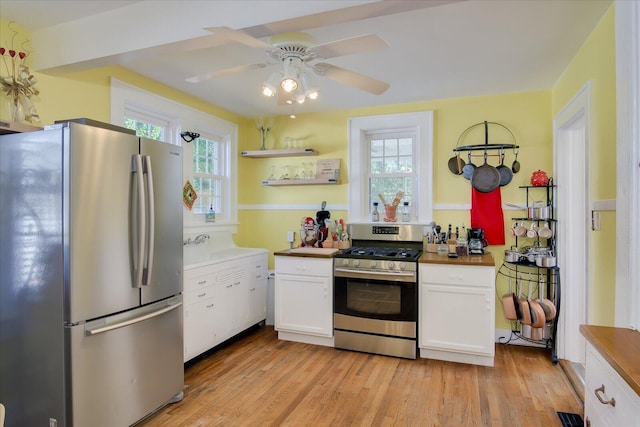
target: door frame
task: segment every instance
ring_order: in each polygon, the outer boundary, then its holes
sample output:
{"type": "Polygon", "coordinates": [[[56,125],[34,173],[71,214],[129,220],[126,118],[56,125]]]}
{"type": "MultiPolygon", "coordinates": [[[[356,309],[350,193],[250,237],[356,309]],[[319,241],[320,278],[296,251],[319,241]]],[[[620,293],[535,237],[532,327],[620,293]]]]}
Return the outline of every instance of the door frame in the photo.
{"type": "Polygon", "coordinates": [[[558,226],[557,253],[560,269],[561,300],[558,325],[557,350],[559,358],[581,363],[585,361],[585,347],[584,338],[579,331],[580,324],[587,323],[590,282],[589,259],[591,255],[590,247],[589,218],[590,195],[588,178],[590,129],[590,107],[591,87],[588,81],[553,119],[553,128],[554,176],[557,180],[556,203],[558,226]]]}

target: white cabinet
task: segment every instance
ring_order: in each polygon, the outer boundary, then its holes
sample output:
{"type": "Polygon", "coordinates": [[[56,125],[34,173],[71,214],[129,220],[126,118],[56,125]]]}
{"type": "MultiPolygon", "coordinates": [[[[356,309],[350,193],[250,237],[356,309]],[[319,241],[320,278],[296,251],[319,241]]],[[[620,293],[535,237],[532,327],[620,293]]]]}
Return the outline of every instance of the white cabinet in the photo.
{"type": "Polygon", "coordinates": [[[274,301],[275,319],[274,323],[280,339],[303,342],[322,345],[333,346],[333,258],[326,258],[275,256],[275,290],[274,301]]]}
{"type": "Polygon", "coordinates": [[[493,266],[479,266],[432,264],[420,263],[419,268],[419,348],[421,357],[465,363],[493,366],[495,349],[495,270],[493,266]]]}
{"type": "Polygon", "coordinates": [[[590,343],[587,342],[585,390],[585,421],[587,426],[597,427],[602,426],[615,426],[636,427],[640,426],[640,398],[622,378],[590,343]]]}
{"type": "Polygon", "coordinates": [[[217,341],[215,326],[218,323],[216,319],[216,278],[214,273],[200,268],[193,276],[185,278],[184,295],[183,303],[184,307],[183,313],[184,319],[184,360],[186,361],[216,345],[217,341]]]}
{"type": "Polygon", "coordinates": [[[186,361],[231,338],[250,327],[266,320],[266,297],[268,252],[261,253],[190,269],[185,271],[184,302],[184,360],[186,361]]]}
{"type": "Polygon", "coordinates": [[[253,257],[253,261],[249,263],[250,270],[250,275],[248,283],[248,291],[249,305],[247,313],[247,323],[254,324],[266,319],[267,313],[267,291],[268,269],[268,256],[258,255],[253,257]]]}

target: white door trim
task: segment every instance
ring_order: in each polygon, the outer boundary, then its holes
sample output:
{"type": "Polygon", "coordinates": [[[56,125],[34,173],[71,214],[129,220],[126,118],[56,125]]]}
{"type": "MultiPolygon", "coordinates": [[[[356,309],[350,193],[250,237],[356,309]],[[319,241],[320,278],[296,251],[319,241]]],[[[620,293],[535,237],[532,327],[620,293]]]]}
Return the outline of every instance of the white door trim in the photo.
{"type": "Polygon", "coordinates": [[[640,330],[640,266],[638,262],[640,258],[640,186],[640,3],[629,1],[615,1],[616,38],[617,157],[616,234],[616,274],[615,327],[631,327],[640,330]]]}
{"type": "Polygon", "coordinates": [[[589,279],[588,262],[590,254],[589,229],[589,183],[588,178],[590,127],[590,85],[588,81],[554,118],[553,122],[554,142],[554,175],[557,188],[555,200],[558,223],[557,246],[558,264],[560,268],[561,297],[556,348],[558,357],[580,363],[584,363],[584,339],[579,331],[579,326],[587,321],[589,279]]]}

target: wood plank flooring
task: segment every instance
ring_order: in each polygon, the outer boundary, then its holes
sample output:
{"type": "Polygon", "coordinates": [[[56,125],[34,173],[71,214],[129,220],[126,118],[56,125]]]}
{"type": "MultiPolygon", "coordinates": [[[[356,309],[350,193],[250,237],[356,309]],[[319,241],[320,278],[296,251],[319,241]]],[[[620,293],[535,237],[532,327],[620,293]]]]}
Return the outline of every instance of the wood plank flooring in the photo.
{"type": "Polygon", "coordinates": [[[185,395],[183,401],[167,406],[140,423],[139,427],[168,426],[461,426],[561,426],[556,411],[582,413],[583,407],[560,366],[551,364],[548,351],[529,347],[497,345],[494,368],[423,359],[409,360],[347,351],[279,340],[272,326],[264,326],[209,354],[185,367],[185,395]]]}

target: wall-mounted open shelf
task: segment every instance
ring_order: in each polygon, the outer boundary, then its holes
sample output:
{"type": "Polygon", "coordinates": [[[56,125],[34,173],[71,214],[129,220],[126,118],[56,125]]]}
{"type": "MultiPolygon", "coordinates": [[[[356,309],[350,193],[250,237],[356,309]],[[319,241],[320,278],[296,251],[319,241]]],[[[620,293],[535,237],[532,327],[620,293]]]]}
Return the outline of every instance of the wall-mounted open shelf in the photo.
{"type": "Polygon", "coordinates": [[[342,182],[338,179],[290,179],[286,180],[265,180],[261,183],[266,186],[281,186],[304,185],[318,185],[339,184],[342,182]]]}
{"type": "Polygon", "coordinates": [[[0,134],[4,134],[19,133],[37,131],[41,130],[44,128],[29,124],[6,121],[1,120],[0,123],[0,134]]]}
{"type": "Polygon", "coordinates": [[[319,155],[319,152],[311,148],[301,148],[299,149],[287,149],[265,150],[244,151],[241,153],[242,157],[257,158],[289,157],[311,156],[315,156],[319,155]]]}

